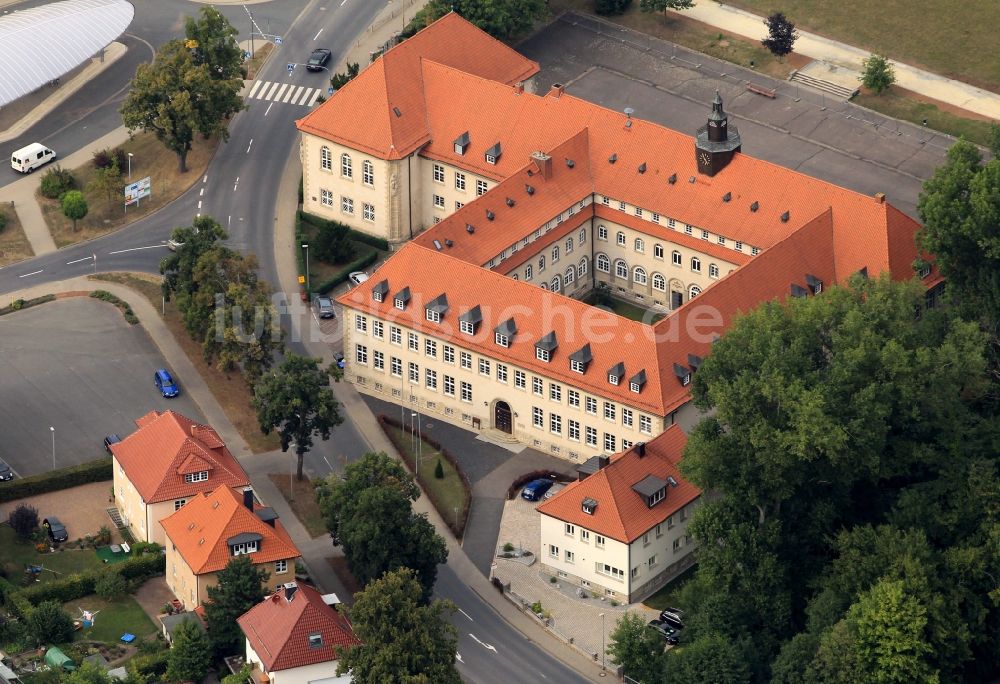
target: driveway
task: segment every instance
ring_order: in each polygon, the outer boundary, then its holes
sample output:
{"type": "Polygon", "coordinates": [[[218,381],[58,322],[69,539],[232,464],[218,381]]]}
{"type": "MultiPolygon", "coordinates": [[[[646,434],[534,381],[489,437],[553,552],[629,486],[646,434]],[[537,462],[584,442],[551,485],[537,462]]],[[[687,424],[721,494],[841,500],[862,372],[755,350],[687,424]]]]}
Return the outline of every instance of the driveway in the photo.
{"type": "Polygon", "coordinates": [[[136,429],[134,420],[150,411],[173,409],[193,419],[203,421],[202,414],[184,388],[185,377],[176,378],[181,388],[181,396],[168,400],[160,396],[153,385],[153,371],[165,363],[142,325],[130,326],[115,306],[87,297],[70,297],[0,317],[0,423],[4,437],[3,457],[20,477],[32,475],[53,469],[53,433],[55,438],[55,467],[74,465],[106,456],[102,440],[108,433],[129,434],[136,429]]]}
{"type": "Polygon", "coordinates": [[[71,488],[33,496],[6,503],[0,506],[0,520],[6,520],[10,512],[19,504],[25,503],[36,508],[40,519],[55,515],[65,526],[71,541],[99,532],[102,526],[108,527],[112,533],[112,543],[121,543],[121,536],[105,510],[113,505],[109,500],[112,485],[110,481],[90,483],[71,488]]]}

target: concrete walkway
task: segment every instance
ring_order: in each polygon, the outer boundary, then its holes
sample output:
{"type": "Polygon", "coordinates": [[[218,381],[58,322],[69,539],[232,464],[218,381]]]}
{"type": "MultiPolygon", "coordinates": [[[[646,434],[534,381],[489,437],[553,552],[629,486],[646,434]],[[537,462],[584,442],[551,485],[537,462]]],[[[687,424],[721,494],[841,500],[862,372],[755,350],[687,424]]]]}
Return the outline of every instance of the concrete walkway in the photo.
{"type": "MultiPolygon", "coordinates": [[[[891,61],[895,71],[897,86],[995,120],[1000,120],[1000,95],[899,62],[891,61]]],[[[767,36],[763,17],[744,10],[709,0],[701,0],[691,9],[675,12],[676,16],[688,18],[758,41],[767,36]]],[[[794,51],[799,54],[859,72],[862,70],[862,61],[871,55],[868,51],[800,30],[799,37],[794,46],[794,51]]]]}

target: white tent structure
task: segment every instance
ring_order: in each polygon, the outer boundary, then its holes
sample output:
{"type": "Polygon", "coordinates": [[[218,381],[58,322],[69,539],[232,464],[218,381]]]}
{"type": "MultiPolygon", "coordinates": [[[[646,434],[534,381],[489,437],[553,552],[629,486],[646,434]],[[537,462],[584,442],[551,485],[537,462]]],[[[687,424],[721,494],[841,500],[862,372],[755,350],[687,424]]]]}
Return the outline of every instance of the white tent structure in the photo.
{"type": "Polygon", "coordinates": [[[125,0],[65,0],[0,16],[0,107],[5,105],[64,75],[105,47],[126,30],[134,16],[134,6],[125,0]]]}

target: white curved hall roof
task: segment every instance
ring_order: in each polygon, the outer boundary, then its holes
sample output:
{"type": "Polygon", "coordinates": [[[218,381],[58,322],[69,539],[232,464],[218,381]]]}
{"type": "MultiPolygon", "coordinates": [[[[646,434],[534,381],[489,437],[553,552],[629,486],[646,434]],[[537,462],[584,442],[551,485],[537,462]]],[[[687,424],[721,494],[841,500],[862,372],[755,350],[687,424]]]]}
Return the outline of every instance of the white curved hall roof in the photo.
{"type": "Polygon", "coordinates": [[[134,6],[125,0],[66,0],[34,8],[17,11],[0,17],[0,106],[3,106],[65,74],[95,54],[125,31],[134,17],[134,6]]]}

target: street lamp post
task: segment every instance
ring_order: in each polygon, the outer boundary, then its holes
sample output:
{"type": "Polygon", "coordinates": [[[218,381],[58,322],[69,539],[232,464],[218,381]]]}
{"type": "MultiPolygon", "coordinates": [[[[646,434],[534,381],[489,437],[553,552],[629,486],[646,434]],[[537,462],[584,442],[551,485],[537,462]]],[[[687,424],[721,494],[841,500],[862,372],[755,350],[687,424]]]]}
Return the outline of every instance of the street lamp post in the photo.
{"type": "Polygon", "coordinates": [[[52,467],[54,471],[56,468],[55,439],[55,430],[54,426],[50,426],[51,437],[52,443],[52,467]]]}
{"type": "Polygon", "coordinates": [[[606,669],[605,668],[605,648],[606,650],[605,641],[605,613],[601,613],[600,616],[602,623],[602,649],[601,654],[602,670],[606,669]]]}
{"type": "Polygon", "coordinates": [[[306,287],[307,293],[309,290],[310,277],[309,270],[309,253],[308,248],[309,246],[306,242],[301,245],[305,253],[305,265],[306,287]]]}
{"type": "Polygon", "coordinates": [[[415,460],[415,475],[419,476],[419,465],[422,454],[422,441],[420,417],[419,412],[412,411],[411,414],[411,435],[415,435],[416,439],[416,449],[414,450],[415,460]],[[416,433],[413,432],[413,419],[416,418],[416,433]]]}
{"type": "Polygon", "coordinates": [[[133,153],[129,152],[128,154],[127,152],[128,160],[128,179],[131,180],[131,165],[132,157],[134,156],[133,153]]]}

